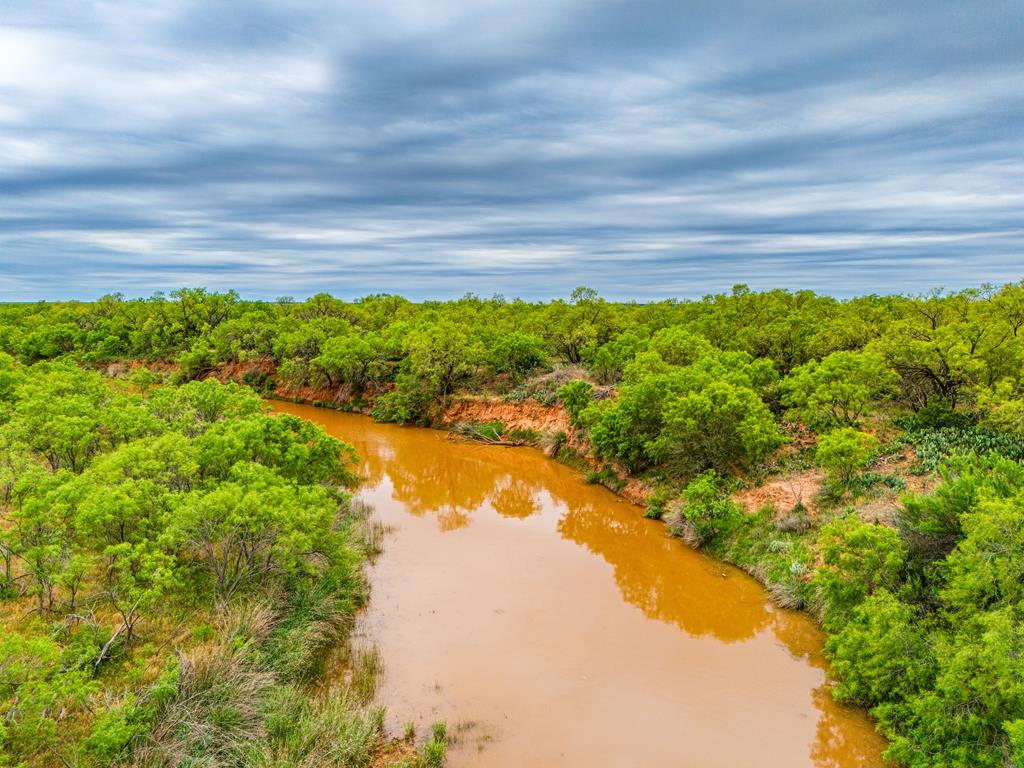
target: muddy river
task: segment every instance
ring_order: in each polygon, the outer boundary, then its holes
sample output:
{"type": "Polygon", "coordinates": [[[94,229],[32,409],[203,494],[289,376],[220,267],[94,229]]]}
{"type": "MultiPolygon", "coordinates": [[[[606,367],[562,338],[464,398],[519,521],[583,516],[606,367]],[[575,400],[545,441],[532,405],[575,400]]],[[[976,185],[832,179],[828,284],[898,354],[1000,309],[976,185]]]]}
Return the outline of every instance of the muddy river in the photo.
{"type": "Polygon", "coordinates": [[[412,719],[422,734],[433,720],[444,719],[457,740],[448,763],[457,768],[587,767],[774,768],[880,766],[883,744],[863,712],[835,704],[828,693],[821,634],[805,616],[775,608],[757,583],[738,570],[709,559],[666,536],[665,528],[602,487],[586,485],[579,474],[531,450],[454,442],[443,432],[376,424],[366,417],[278,402],[275,409],[309,418],[358,449],[364,481],[359,493],[388,527],[383,553],[371,570],[372,596],[357,634],[379,648],[385,666],[378,698],[388,706],[388,726],[397,733],[412,719]]]}

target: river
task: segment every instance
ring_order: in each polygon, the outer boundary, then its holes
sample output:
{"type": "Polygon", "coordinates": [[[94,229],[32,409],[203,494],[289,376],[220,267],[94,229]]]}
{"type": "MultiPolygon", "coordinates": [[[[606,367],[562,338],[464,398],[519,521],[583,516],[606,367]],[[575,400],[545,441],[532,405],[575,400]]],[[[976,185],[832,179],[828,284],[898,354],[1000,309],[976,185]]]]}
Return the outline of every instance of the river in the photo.
{"type": "Polygon", "coordinates": [[[388,528],[383,553],[370,570],[371,598],[356,635],[379,648],[384,666],[378,698],[388,706],[388,728],[399,734],[410,719],[422,734],[433,720],[444,719],[456,741],[448,753],[453,768],[557,767],[842,768],[880,766],[884,743],[862,711],[835,704],[827,690],[821,633],[806,616],[774,607],[755,580],[668,537],[665,528],[602,487],[585,484],[580,474],[531,450],[451,441],[445,432],[376,424],[366,417],[278,401],[274,409],[308,418],[354,446],[362,460],[360,495],[388,528]]]}

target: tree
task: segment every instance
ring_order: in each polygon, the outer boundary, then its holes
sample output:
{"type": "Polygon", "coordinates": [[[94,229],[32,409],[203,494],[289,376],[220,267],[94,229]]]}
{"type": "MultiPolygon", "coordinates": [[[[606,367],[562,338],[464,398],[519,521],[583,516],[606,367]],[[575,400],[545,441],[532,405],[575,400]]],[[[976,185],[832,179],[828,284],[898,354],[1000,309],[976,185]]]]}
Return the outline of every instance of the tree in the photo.
{"type": "Polygon", "coordinates": [[[518,380],[532,371],[547,364],[548,358],[543,340],[536,336],[518,331],[498,335],[488,350],[488,365],[496,373],[510,373],[514,380],[518,380]]]}
{"type": "Polygon", "coordinates": [[[58,722],[67,712],[84,705],[87,697],[99,687],[89,680],[89,673],[80,669],[63,669],[61,663],[61,646],[48,637],[6,630],[0,633],[0,721],[4,724],[0,731],[0,759],[5,755],[13,756],[19,765],[31,765],[53,752],[58,730],[58,722]]]}
{"type": "Polygon", "coordinates": [[[737,464],[748,464],[759,460],[783,443],[783,438],[768,407],[752,389],[721,381],[716,381],[703,388],[669,400],[664,408],[664,426],[657,438],[648,445],[648,454],[657,461],[684,466],[691,472],[712,468],[723,470],[737,464]]]}
{"type": "Polygon", "coordinates": [[[275,470],[283,477],[303,485],[325,485],[334,488],[354,486],[358,480],[350,468],[357,460],[353,447],[329,435],[318,426],[304,419],[287,415],[251,415],[218,423],[195,440],[195,453],[200,473],[207,478],[226,478],[237,467],[245,463],[254,462],[275,470]]]}
{"type": "Polygon", "coordinates": [[[334,529],[339,507],[324,488],[296,485],[270,468],[241,462],[232,468],[226,481],[209,490],[193,491],[183,498],[173,522],[173,536],[193,558],[205,565],[212,579],[215,596],[220,603],[229,600],[242,586],[256,587],[270,577],[312,572],[318,560],[331,560],[339,542],[334,529]]]}
{"type": "Polygon", "coordinates": [[[794,369],[783,383],[783,403],[796,411],[811,427],[855,426],[863,416],[871,402],[895,391],[898,378],[880,355],[872,353],[841,351],[832,353],[820,361],[812,361],[794,369]]]}
{"type": "Polygon", "coordinates": [[[983,423],[997,430],[1010,433],[1024,434],[1024,393],[1020,388],[1020,383],[1010,378],[1003,378],[992,387],[982,387],[977,390],[976,403],[983,416],[983,423]]]}
{"type": "Polygon", "coordinates": [[[39,613],[51,610],[54,604],[54,590],[62,570],[71,555],[71,532],[69,528],[69,510],[60,493],[67,476],[67,471],[50,474],[36,466],[19,478],[12,492],[13,507],[9,515],[13,528],[14,548],[32,584],[29,594],[37,596],[39,613]]]}
{"type": "Polygon", "coordinates": [[[471,347],[466,332],[454,324],[447,322],[441,322],[418,329],[410,334],[406,343],[408,358],[407,373],[428,392],[445,402],[456,386],[474,373],[481,350],[471,347]]]}
{"type": "Polygon", "coordinates": [[[646,345],[643,339],[632,333],[626,332],[604,344],[587,348],[584,361],[589,369],[594,372],[599,382],[603,384],[615,384],[621,379],[626,367],[633,359],[646,345]]]}
{"type": "Polygon", "coordinates": [[[17,400],[12,417],[7,428],[21,440],[46,458],[52,470],[66,468],[79,473],[101,446],[101,411],[110,394],[100,376],[66,365],[54,364],[26,380],[16,391],[17,400]]]}
{"type": "Polygon", "coordinates": [[[1006,725],[1024,717],[1024,676],[1021,671],[1021,659],[1024,655],[1024,628],[1010,607],[978,614],[966,621],[954,632],[944,633],[933,640],[937,670],[934,685],[896,705],[878,708],[892,730],[888,756],[912,768],[929,768],[940,765],[956,768],[1004,768],[1010,747],[1006,725]]]}
{"type": "Polygon", "coordinates": [[[950,609],[962,615],[997,606],[1016,606],[1024,601],[1024,485],[1019,485],[1017,494],[1008,498],[980,497],[977,504],[969,511],[961,515],[964,536],[946,560],[947,583],[941,594],[945,605],[950,609]]]}
{"type": "Polygon", "coordinates": [[[381,380],[387,369],[385,347],[382,339],[374,332],[362,336],[356,335],[348,335],[331,337],[324,342],[320,354],[311,361],[310,370],[326,378],[329,386],[334,387],[349,384],[354,395],[361,394],[369,383],[381,380]]]}
{"type": "Polygon", "coordinates": [[[913,606],[903,603],[883,587],[854,608],[849,621],[839,632],[828,639],[825,648],[839,682],[833,690],[835,697],[841,701],[868,707],[887,702],[901,702],[930,687],[934,680],[935,662],[925,634],[917,625],[917,612],[913,606]]]}

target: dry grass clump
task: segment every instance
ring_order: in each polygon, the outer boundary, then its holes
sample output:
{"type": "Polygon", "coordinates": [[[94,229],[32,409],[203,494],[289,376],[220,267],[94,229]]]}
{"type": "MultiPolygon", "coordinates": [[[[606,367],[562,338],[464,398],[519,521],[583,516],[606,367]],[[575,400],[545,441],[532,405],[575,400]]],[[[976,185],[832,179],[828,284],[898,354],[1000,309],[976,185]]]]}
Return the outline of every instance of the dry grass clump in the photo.
{"type": "Polygon", "coordinates": [[[804,607],[804,600],[797,590],[793,585],[785,583],[768,583],[766,587],[770,598],[778,607],[790,610],[797,610],[804,607]]]}
{"type": "Polygon", "coordinates": [[[704,540],[699,529],[692,521],[688,519],[679,511],[673,511],[664,518],[668,529],[671,535],[681,539],[689,546],[695,549],[699,549],[704,542],[704,540]]]}
{"type": "Polygon", "coordinates": [[[396,762],[378,760],[378,753],[387,754],[383,708],[368,706],[376,690],[376,680],[382,666],[378,651],[372,648],[355,651],[348,683],[317,694],[303,681],[309,678],[310,659],[324,644],[334,642],[347,623],[338,607],[329,612],[323,600],[314,600],[285,614],[256,601],[231,607],[221,617],[219,639],[179,657],[177,687],[158,704],[152,728],[135,746],[128,764],[136,768],[365,768],[378,765],[415,768],[442,764],[445,744],[428,741],[420,753],[396,762]]]}
{"type": "Polygon", "coordinates": [[[797,503],[792,509],[787,512],[778,513],[775,517],[774,522],[774,526],[779,532],[800,533],[804,533],[810,530],[813,522],[809,513],[802,503],[797,503]]]}

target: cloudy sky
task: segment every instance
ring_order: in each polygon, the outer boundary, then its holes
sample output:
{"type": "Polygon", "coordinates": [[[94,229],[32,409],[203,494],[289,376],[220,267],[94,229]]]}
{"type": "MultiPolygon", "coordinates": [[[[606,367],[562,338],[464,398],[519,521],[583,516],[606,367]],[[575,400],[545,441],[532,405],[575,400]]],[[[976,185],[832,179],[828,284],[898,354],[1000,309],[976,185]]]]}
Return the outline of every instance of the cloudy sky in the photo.
{"type": "Polygon", "coordinates": [[[416,298],[500,293],[528,298],[561,296],[583,283],[612,298],[691,297],[745,282],[756,288],[809,288],[835,294],[910,292],[1024,278],[1024,0],[917,1],[487,0],[162,0],[158,2],[0,0],[0,300],[91,298],[116,289],[132,296],[194,284],[260,297],[393,292],[416,298]]]}

